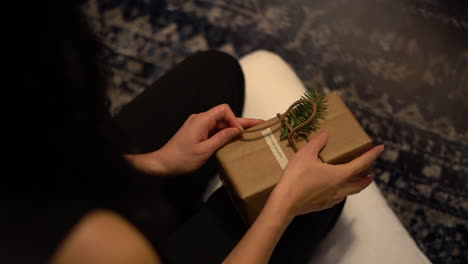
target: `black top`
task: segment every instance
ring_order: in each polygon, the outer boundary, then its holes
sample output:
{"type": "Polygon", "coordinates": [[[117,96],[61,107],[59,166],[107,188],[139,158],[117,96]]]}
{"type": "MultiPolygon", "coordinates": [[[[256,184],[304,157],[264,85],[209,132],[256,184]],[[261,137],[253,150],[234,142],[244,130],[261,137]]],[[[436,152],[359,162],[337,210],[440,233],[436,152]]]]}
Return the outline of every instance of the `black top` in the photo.
{"type": "MultiPolygon", "coordinates": [[[[123,108],[112,121],[106,108],[104,70],[99,63],[100,45],[89,32],[79,13],[78,4],[71,0],[46,0],[29,3],[26,9],[20,1],[3,2],[6,17],[13,15],[10,21],[1,24],[6,41],[2,41],[1,63],[8,66],[2,79],[2,130],[2,169],[0,187],[0,258],[3,263],[45,263],[77,222],[90,210],[101,208],[110,209],[126,218],[147,237],[167,263],[220,263],[243,235],[245,229],[228,196],[221,190],[214,194],[200,211],[201,196],[208,181],[217,169],[215,160],[211,159],[199,170],[192,174],[174,178],[149,177],[134,171],[121,157],[121,153],[134,153],[152,151],[161,147],[177,130],[191,113],[203,112],[218,104],[229,103],[236,116],[241,116],[244,98],[244,81],[242,71],[236,59],[224,53],[213,51],[198,53],[178,64],[123,108]],[[21,14],[24,24],[18,23],[17,14],[21,14]],[[123,144],[127,136],[132,144],[123,144]]],[[[273,255],[278,263],[292,263],[292,255],[304,262],[311,250],[335,223],[344,204],[340,204],[331,209],[298,218],[286,231],[273,255]]]]}
{"type": "MultiPolygon", "coordinates": [[[[74,225],[90,210],[101,208],[111,209],[125,216],[128,212],[128,205],[138,198],[136,194],[140,193],[148,187],[143,187],[148,179],[134,171],[106,141],[97,137],[89,137],[83,142],[82,149],[77,149],[70,159],[63,153],[64,157],[52,156],[49,151],[40,148],[32,155],[23,157],[28,160],[34,159],[25,169],[18,167],[6,177],[11,177],[4,186],[8,188],[3,194],[2,201],[1,248],[2,253],[0,257],[6,263],[37,263],[46,262],[59,244],[63,240],[74,225]],[[42,153],[45,157],[36,157],[42,153]]],[[[155,182],[152,187],[154,193],[159,193],[155,182]]]]}
{"type": "Polygon", "coordinates": [[[164,240],[200,206],[202,193],[206,183],[216,170],[216,162],[212,159],[195,174],[172,179],[164,179],[142,175],[132,169],[121,156],[123,151],[134,150],[121,142],[126,138],[115,132],[119,130],[131,138],[132,146],[138,145],[137,151],[152,151],[160,147],[174,134],[190,113],[201,112],[221,103],[229,103],[236,115],[240,116],[242,110],[244,82],[241,68],[235,59],[221,52],[207,52],[198,54],[175,67],[158,80],[152,89],[147,89],[121,111],[112,122],[106,106],[106,70],[100,63],[101,46],[90,32],[79,11],[79,1],[47,0],[29,3],[27,9],[19,1],[7,1],[3,8],[9,12],[1,17],[10,21],[1,24],[6,41],[2,42],[1,63],[8,66],[2,77],[2,99],[13,104],[3,103],[2,135],[3,167],[0,186],[0,258],[3,263],[46,263],[57,247],[79,220],[92,209],[107,208],[121,215],[133,224],[159,249],[159,240],[164,240]],[[179,102],[182,93],[187,99],[177,111],[158,120],[166,125],[148,127],[154,116],[171,109],[171,102],[179,102]],[[21,13],[22,23],[18,23],[16,15],[21,13]],[[154,102],[159,98],[160,105],[154,102]]]}
{"type": "Polygon", "coordinates": [[[134,171],[122,158],[119,150],[112,144],[108,135],[110,116],[106,108],[105,89],[105,72],[99,61],[101,47],[90,32],[79,11],[80,1],[51,1],[29,2],[27,9],[18,0],[5,3],[4,10],[8,10],[2,17],[8,23],[2,23],[4,38],[2,42],[1,63],[7,66],[2,76],[2,159],[2,168],[0,188],[0,258],[3,263],[45,263],[65,236],[83,215],[93,209],[108,208],[125,216],[129,214],[130,203],[151,184],[152,193],[158,194],[158,182],[134,171]]]}

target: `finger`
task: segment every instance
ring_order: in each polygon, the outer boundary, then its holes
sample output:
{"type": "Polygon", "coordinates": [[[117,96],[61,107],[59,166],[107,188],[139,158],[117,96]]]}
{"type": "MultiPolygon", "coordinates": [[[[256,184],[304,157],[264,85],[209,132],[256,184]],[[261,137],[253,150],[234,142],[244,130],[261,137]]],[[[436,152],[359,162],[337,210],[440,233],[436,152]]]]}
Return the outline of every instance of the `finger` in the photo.
{"type": "Polygon", "coordinates": [[[346,178],[350,178],[370,168],[374,161],[380,156],[384,149],[384,145],[378,145],[373,148],[360,156],[351,161],[344,165],[346,166],[348,171],[347,172],[345,176],[346,178]]]}
{"type": "Polygon", "coordinates": [[[231,127],[235,127],[241,130],[243,130],[242,126],[235,116],[228,104],[223,104],[214,107],[207,111],[201,114],[204,121],[209,123],[214,121],[216,124],[220,123],[224,123],[224,122],[231,127]]]}
{"type": "Polygon", "coordinates": [[[326,145],[328,138],[328,130],[322,130],[322,131],[311,139],[309,141],[303,148],[305,152],[306,151],[312,156],[317,156],[318,154],[321,150],[326,145]]]}
{"type": "Polygon", "coordinates": [[[216,130],[219,131],[226,128],[230,127],[230,126],[227,122],[223,121],[218,121],[220,122],[216,123],[216,130]]]}
{"type": "MultiPolygon", "coordinates": [[[[244,129],[254,126],[265,121],[266,120],[261,119],[249,118],[236,118],[244,129]]],[[[227,122],[223,121],[221,121],[216,124],[216,129],[219,130],[230,127],[230,126],[227,122]]]]}
{"type": "Polygon", "coordinates": [[[346,198],[344,197],[339,199],[338,199],[334,201],[334,205],[338,204],[342,202],[344,202],[342,201],[346,198]]]}
{"type": "Polygon", "coordinates": [[[354,182],[359,180],[364,177],[368,176],[372,173],[372,169],[373,168],[369,167],[364,170],[365,171],[360,172],[357,174],[355,174],[351,177],[347,179],[350,182],[354,182]]]}
{"type": "Polygon", "coordinates": [[[231,128],[226,128],[218,132],[200,144],[202,148],[207,150],[211,153],[214,153],[215,151],[223,146],[229,142],[234,138],[242,132],[237,128],[229,127],[231,128]]]}
{"type": "Polygon", "coordinates": [[[356,194],[360,192],[366,188],[372,183],[373,179],[372,177],[368,176],[366,176],[357,181],[347,184],[343,187],[343,191],[345,195],[345,196],[350,195],[356,194]]]}
{"type": "Polygon", "coordinates": [[[243,127],[229,106],[230,105],[225,104],[224,107],[224,120],[226,120],[228,124],[239,129],[240,131],[244,130],[243,127]]]}
{"type": "Polygon", "coordinates": [[[249,118],[237,118],[240,124],[241,124],[244,129],[254,126],[261,123],[265,121],[266,120],[261,119],[249,118]]]}

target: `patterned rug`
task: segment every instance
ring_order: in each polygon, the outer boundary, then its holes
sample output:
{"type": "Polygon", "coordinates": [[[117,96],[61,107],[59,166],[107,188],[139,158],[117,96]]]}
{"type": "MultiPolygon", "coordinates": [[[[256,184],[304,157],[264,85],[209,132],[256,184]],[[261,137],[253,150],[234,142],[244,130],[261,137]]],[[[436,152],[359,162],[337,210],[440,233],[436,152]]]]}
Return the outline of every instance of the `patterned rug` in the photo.
{"type": "Polygon", "coordinates": [[[212,48],[221,49],[238,57],[257,49],[266,49],[278,53],[293,67],[307,87],[322,86],[326,90],[338,91],[376,143],[385,143],[386,151],[376,165],[376,181],[388,202],[424,253],[435,263],[468,263],[468,4],[461,0],[314,0],[200,0],[196,1],[178,0],[163,1],[151,0],[93,0],[84,6],[85,13],[106,46],[112,69],[112,87],[110,95],[114,112],[155,81],[161,74],[183,58],[197,51],[212,48]]]}

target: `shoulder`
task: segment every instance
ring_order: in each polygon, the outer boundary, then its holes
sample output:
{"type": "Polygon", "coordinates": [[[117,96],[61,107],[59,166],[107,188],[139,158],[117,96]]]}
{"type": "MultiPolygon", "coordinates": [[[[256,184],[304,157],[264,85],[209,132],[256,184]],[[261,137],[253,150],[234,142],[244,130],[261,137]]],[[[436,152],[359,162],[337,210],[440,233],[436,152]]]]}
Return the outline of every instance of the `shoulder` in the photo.
{"type": "Polygon", "coordinates": [[[94,264],[117,263],[140,263],[157,264],[162,263],[149,242],[138,230],[125,219],[119,215],[109,210],[99,209],[91,212],[84,216],[72,230],[56,251],[51,261],[52,264],[63,264],[86,263],[94,264]]]}

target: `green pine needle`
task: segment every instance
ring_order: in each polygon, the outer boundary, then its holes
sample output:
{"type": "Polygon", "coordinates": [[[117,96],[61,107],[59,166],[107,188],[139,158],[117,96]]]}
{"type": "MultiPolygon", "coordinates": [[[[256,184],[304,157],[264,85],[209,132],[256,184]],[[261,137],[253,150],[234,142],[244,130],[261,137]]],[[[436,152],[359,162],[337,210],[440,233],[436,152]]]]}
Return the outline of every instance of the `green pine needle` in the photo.
{"type": "MultiPolygon", "coordinates": [[[[307,125],[300,128],[298,132],[302,132],[309,133],[315,131],[319,129],[319,119],[324,119],[327,109],[327,99],[325,94],[317,89],[313,89],[305,92],[301,99],[310,99],[317,104],[317,110],[316,117],[307,125]]],[[[287,116],[288,123],[293,128],[305,121],[309,118],[313,110],[313,106],[309,103],[306,102],[296,105],[291,112],[287,116]]],[[[281,128],[281,140],[287,139],[290,132],[287,126],[283,124],[281,128]]]]}

